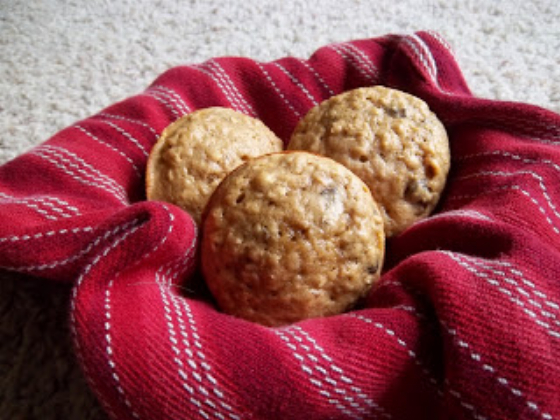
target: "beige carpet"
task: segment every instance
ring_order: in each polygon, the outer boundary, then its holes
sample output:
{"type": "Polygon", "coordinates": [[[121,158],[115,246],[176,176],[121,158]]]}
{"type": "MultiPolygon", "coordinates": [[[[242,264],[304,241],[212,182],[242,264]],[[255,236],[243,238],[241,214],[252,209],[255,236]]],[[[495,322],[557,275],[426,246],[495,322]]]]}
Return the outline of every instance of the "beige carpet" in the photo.
{"type": "MultiPolygon", "coordinates": [[[[466,78],[475,94],[488,98],[528,102],[560,112],[560,5],[557,0],[520,1],[448,0],[382,0],[371,2],[366,0],[288,1],[264,0],[225,1],[125,0],[119,2],[64,0],[0,0],[0,165],[38,144],[60,129],[144,88],[161,72],[174,65],[200,62],[213,56],[238,55],[269,61],[286,55],[307,56],[320,46],[332,42],[426,29],[438,31],[453,47],[466,78]]],[[[103,414],[88,389],[74,358],[67,324],[69,285],[55,284],[0,271],[0,419],[104,419],[103,414]]]]}

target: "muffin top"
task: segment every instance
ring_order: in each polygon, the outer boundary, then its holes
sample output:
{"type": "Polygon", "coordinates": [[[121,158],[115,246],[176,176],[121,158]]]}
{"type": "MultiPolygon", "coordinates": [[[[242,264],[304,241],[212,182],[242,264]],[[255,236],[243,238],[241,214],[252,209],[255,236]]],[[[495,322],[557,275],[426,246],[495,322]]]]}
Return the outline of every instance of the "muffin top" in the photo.
{"type": "Polygon", "coordinates": [[[216,187],[227,174],[241,164],[249,159],[263,154],[281,151],[283,147],[282,141],[259,120],[227,108],[212,107],[199,110],[180,118],[165,129],[151,152],[148,160],[146,174],[146,192],[148,200],[159,200],[172,203],[188,211],[198,225],[206,202],[216,187]]]}
{"type": "Polygon", "coordinates": [[[396,235],[414,222],[429,215],[435,207],[444,188],[450,165],[450,154],[447,133],[442,123],[421,99],[400,91],[379,86],[352,90],[330,98],[310,110],[295,129],[288,146],[289,150],[305,150],[327,156],[346,166],[367,184],[380,207],[383,214],[387,238],[396,235]]]}
{"type": "Polygon", "coordinates": [[[247,162],[228,175],[215,191],[208,204],[202,226],[202,270],[208,285],[219,305],[225,312],[269,326],[281,325],[307,318],[336,314],[351,308],[359,298],[365,295],[380,275],[384,256],[384,232],[382,219],[379,209],[366,185],[348,169],[330,159],[305,152],[283,152],[260,157],[247,162]]]}

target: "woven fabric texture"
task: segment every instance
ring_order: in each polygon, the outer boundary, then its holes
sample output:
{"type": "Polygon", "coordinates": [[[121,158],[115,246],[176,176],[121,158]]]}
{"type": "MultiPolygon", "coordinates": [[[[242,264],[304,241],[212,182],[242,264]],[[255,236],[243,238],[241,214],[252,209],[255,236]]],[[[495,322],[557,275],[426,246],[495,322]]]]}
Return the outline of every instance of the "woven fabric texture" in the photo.
{"type": "Polygon", "coordinates": [[[238,57],[215,58],[201,64],[172,68],[156,79],[145,91],[65,129],[41,145],[0,167],[0,267],[55,281],[73,283],[70,318],[75,350],[90,387],[113,419],[424,419],[560,419],[560,369],[556,362],[560,354],[560,214],[559,209],[560,115],[535,106],[473,98],[446,42],[437,33],[421,32],[408,36],[395,35],[327,45],[305,60],[291,57],[265,63],[238,57]],[[286,142],[301,117],[318,102],[348,89],[377,84],[401,89],[424,99],[445,124],[450,137],[452,160],[448,184],[436,213],[388,242],[386,264],[382,278],[368,298],[365,308],[338,316],[308,320],[282,328],[267,328],[222,314],[205,295],[197,293],[196,254],[199,233],[189,215],[170,204],[144,201],[144,172],[148,153],[163,129],[180,116],[207,106],[226,106],[259,118],[286,142]]]}

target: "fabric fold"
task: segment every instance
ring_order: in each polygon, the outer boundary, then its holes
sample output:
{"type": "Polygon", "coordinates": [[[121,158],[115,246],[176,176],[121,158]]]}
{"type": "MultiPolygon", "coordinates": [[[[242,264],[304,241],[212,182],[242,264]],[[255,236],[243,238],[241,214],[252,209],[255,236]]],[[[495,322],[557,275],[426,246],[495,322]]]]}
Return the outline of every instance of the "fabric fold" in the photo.
{"type": "Polygon", "coordinates": [[[556,362],[560,354],[560,175],[560,116],[536,106],[473,97],[446,41],[434,32],[420,32],[410,35],[390,35],[323,46],[306,59],[287,57],[266,63],[239,57],[223,57],[167,70],[145,90],[61,131],[44,143],[0,168],[0,267],[73,284],[70,312],[76,353],[89,384],[108,414],[115,419],[443,419],[560,419],[560,370],[556,362]],[[386,266],[381,279],[361,307],[340,316],[312,319],[281,328],[267,328],[220,313],[206,293],[197,270],[198,231],[189,215],[171,204],[144,201],[144,172],[148,153],[164,128],[182,115],[208,106],[226,106],[260,119],[286,143],[297,122],[314,105],[347,89],[382,84],[422,97],[443,122],[449,132],[452,160],[448,183],[435,214],[388,241],[386,266]]]}

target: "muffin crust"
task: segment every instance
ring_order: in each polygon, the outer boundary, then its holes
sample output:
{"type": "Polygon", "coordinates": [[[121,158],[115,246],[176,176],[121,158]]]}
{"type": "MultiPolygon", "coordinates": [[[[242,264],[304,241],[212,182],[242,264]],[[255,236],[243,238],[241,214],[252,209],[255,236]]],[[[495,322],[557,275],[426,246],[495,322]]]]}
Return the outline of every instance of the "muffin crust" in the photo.
{"type": "Polygon", "coordinates": [[[202,243],[202,270],[208,285],[219,305],[225,312],[269,326],[278,326],[312,317],[332,315],[350,309],[360,297],[364,296],[379,277],[384,257],[384,232],[381,214],[366,185],[348,169],[330,159],[304,152],[287,152],[268,155],[251,160],[228,175],[216,190],[208,204],[203,222],[202,243]]]}
{"type": "Polygon", "coordinates": [[[216,187],[227,174],[248,159],[268,153],[277,152],[283,149],[283,142],[259,120],[227,108],[213,107],[196,111],[174,122],[164,130],[149,156],[146,173],[146,191],[148,200],[159,200],[172,203],[188,211],[198,225],[206,202],[216,187]]]}
{"type": "Polygon", "coordinates": [[[450,154],[447,133],[442,123],[421,99],[406,93],[380,86],[352,90],[333,97],[312,108],[296,127],[288,146],[288,150],[305,150],[327,156],[349,168],[367,184],[383,212],[387,238],[397,234],[416,221],[429,215],[434,209],[444,188],[450,165],[450,154]]]}

